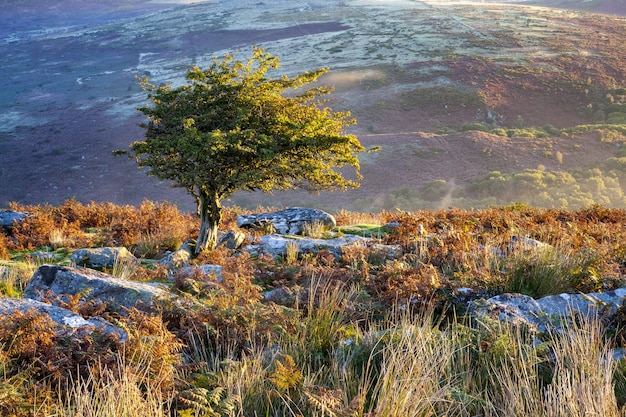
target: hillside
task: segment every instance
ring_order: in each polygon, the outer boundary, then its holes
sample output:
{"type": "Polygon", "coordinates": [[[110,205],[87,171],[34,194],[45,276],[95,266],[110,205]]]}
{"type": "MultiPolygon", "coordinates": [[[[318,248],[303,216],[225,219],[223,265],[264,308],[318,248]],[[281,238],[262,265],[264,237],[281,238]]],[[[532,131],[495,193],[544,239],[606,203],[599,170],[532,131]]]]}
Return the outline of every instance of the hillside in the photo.
{"type": "Polygon", "coordinates": [[[618,3],[543,4],[563,9],[514,4],[418,1],[379,2],[355,0],[343,2],[319,1],[286,5],[279,1],[267,1],[250,6],[247,2],[210,2],[186,4],[103,2],[91,10],[82,2],[12,3],[1,32],[0,105],[0,206],[9,201],[56,204],[72,196],[80,200],[136,204],[144,199],[176,201],[182,209],[193,209],[190,197],[142,174],[130,160],[111,157],[111,151],[142,137],[141,120],[133,109],[146,100],[134,77],[147,75],[155,82],[177,82],[190,64],[205,65],[214,56],[240,48],[243,54],[256,43],[280,57],[286,74],[327,66],[332,71],[322,82],[336,86],[334,109],[352,111],[359,124],[353,129],[364,145],[382,145],[381,152],[362,157],[362,188],[345,193],[316,196],[294,193],[273,196],[242,194],[232,198],[237,205],[313,205],[333,210],[341,208],[360,210],[435,208],[450,205],[472,207],[530,198],[532,204],[577,208],[595,201],[610,206],[624,205],[622,151],[626,78],[625,65],[626,24],[624,18],[565,9],[593,6],[602,11],[618,3]],[[575,126],[610,122],[601,129],[575,126]]]}

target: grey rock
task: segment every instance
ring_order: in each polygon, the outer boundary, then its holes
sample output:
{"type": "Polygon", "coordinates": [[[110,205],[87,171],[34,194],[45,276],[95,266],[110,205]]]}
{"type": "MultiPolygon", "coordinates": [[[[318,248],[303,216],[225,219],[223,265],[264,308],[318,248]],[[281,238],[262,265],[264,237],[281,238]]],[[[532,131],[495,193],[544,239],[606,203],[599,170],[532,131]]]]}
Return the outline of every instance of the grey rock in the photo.
{"type": "Polygon", "coordinates": [[[547,296],[536,300],[528,296],[520,294],[503,294],[487,299],[476,300],[470,303],[469,310],[475,317],[482,318],[487,317],[514,324],[523,324],[540,333],[544,333],[553,330],[559,330],[562,324],[577,315],[592,317],[599,314],[608,315],[613,315],[626,299],[626,288],[619,289],[602,293],[576,294],[563,294],[547,296]]]}
{"type": "Polygon", "coordinates": [[[12,228],[15,222],[20,223],[31,214],[27,212],[23,212],[8,210],[0,210],[0,229],[8,229],[12,228]]]}
{"type": "Polygon", "coordinates": [[[174,270],[182,267],[187,264],[193,258],[194,248],[194,242],[191,240],[187,240],[175,251],[169,254],[162,259],[160,263],[166,266],[170,270],[174,270]]]}
{"type": "Polygon", "coordinates": [[[85,300],[97,300],[110,303],[115,307],[124,307],[129,308],[143,304],[150,305],[154,298],[168,295],[170,293],[160,286],[120,279],[91,269],[43,265],[36,271],[26,287],[25,298],[40,300],[40,295],[49,291],[58,296],[82,294],[85,300]]]}
{"type": "Polygon", "coordinates": [[[38,251],[31,253],[31,257],[39,261],[45,262],[54,260],[56,258],[56,254],[54,252],[44,251],[38,251]]]}
{"type": "Polygon", "coordinates": [[[277,304],[288,304],[294,301],[296,296],[292,290],[286,287],[280,287],[263,293],[264,300],[269,302],[273,302],[277,304]]]}
{"type": "Polygon", "coordinates": [[[90,268],[112,268],[115,264],[116,261],[136,260],[135,256],[123,247],[106,247],[102,248],[88,248],[75,250],[71,257],[71,261],[80,266],[84,266],[90,268]]]}
{"type": "Polygon", "coordinates": [[[223,246],[229,249],[238,249],[242,245],[246,238],[245,234],[239,231],[234,230],[230,230],[222,235],[218,241],[216,246],[223,246]]]}
{"type": "Polygon", "coordinates": [[[354,235],[348,235],[338,238],[323,240],[325,239],[295,238],[274,234],[259,237],[259,242],[249,245],[245,248],[251,255],[256,256],[263,254],[270,255],[274,257],[283,256],[287,253],[287,244],[296,245],[299,253],[317,253],[322,250],[327,250],[332,253],[335,257],[340,258],[343,252],[343,248],[350,245],[366,246],[368,239],[354,235]]]}
{"type": "Polygon", "coordinates": [[[184,267],[177,272],[187,275],[199,274],[207,276],[212,276],[215,281],[222,284],[223,280],[222,273],[223,267],[219,265],[209,264],[204,264],[202,265],[197,265],[184,267]]]}
{"type": "Polygon", "coordinates": [[[509,244],[509,250],[513,251],[518,250],[526,251],[530,250],[545,249],[552,248],[552,246],[543,242],[533,239],[526,237],[514,235],[515,236],[511,236],[509,244]]]}
{"type": "Polygon", "coordinates": [[[316,222],[321,222],[330,229],[336,226],[336,221],[334,217],[328,213],[318,209],[302,208],[295,207],[279,211],[238,216],[237,221],[238,227],[247,228],[260,228],[267,224],[271,224],[277,233],[284,234],[298,235],[302,233],[304,225],[316,222]]]}
{"type": "Polygon", "coordinates": [[[32,310],[46,315],[59,326],[57,330],[61,335],[70,336],[85,334],[91,334],[93,330],[108,334],[117,334],[122,342],[126,341],[127,337],[127,333],[122,329],[111,324],[102,318],[96,317],[85,319],[79,315],[68,310],[41,302],[37,300],[29,299],[0,298],[0,320],[10,319],[16,310],[25,313],[32,310]]]}
{"type": "Polygon", "coordinates": [[[400,258],[403,254],[403,248],[399,245],[387,245],[375,243],[370,245],[369,244],[370,253],[370,257],[373,256],[378,258],[382,261],[392,260],[400,258]]]}

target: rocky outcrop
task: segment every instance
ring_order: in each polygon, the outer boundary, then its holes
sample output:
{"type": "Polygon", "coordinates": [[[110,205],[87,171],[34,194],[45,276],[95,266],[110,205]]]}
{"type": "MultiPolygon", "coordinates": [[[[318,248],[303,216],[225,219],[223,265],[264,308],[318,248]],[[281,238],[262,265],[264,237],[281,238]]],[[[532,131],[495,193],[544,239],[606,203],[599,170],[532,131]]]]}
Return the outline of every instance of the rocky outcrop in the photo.
{"type": "Polygon", "coordinates": [[[132,260],[136,259],[134,255],[124,247],[106,247],[102,248],[91,248],[79,249],[74,252],[71,257],[71,261],[77,265],[86,267],[99,269],[102,268],[112,268],[116,262],[132,260]]]}
{"type": "Polygon", "coordinates": [[[288,245],[294,245],[298,253],[317,253],[322,250],[327,250],[332,253],[335,257],[340,258],[342,255],[344,247],[350,245],[357,245],[365,247],[367,243],[367,239],[356,235],[346,235],[342,237],[331,239],[319,239],[297,238],[273,234],[259,237],[259,241],[245,248],[251,255],[256,256],[263,254],[275,257],[287,255],[288,245]]]}
{"type": "Polygon", "coordinates": [[[530,329],[540,333],[545,333],[554,329],[558,330],[562,323],[577,315],[592,316],[600,314],[610,317],[621,306],[626,299],[626,288],[620,288],[616,290],[600,293],[578,294],[563,294],[548,296],[536,300],[531,297],[520,294],[503,294],[487,299],[479,299],[470,303],[469,310],[473,316],[479,319],[483,318],[494,319],[513,324],[526,326],[530,329]]]}
{"type": "Polygon", "coordinates": [[[29,282],[25,291],[25,297],[38,300],[47,292],[60,296],[81,294],[85,300],[97,300],[109,303],[114,307],[122,307],[131,308],[140,304],[149,305],[155,297],[165,296],[170,293],[160,286],[121,279],[91,269],[43,265],[37,270],[29,282]]]}
{"type": "Polygon", "coordinates": [[[336,226],[335,218],[322,210],[296,207],[274,212],[261,213],[237,216],[237,225],[242,228],[261,228],[270,223],[278,234],[284,234],[297,235],[302,234],[303,229],[306,224],[312,224],[318,222],[323,224],[329,229],[336,226]]]}
{"type": "Polygon", "coordinates": [[[85,319],[79,315],[68,310],[31,299],[0,298],[0,320],[11,320],[11,316],[17,311],[24,313],[31,311],[43,314],[49,317],[58,327],[57,331],[59,335],[68,336],[91,334],[94,330],[108,334],[117,334],[122,342],[127,339],[127,335],[125,331],[118,327],[111,324],[103,319],[96,317],[85,319]]]}
{"type": "Polygon", "coordinates": [[[0,229],[9,229],[13,227],[14,223],[20,223],[30,215],[31,213],[8,210],[0,210],[0,229]]]}

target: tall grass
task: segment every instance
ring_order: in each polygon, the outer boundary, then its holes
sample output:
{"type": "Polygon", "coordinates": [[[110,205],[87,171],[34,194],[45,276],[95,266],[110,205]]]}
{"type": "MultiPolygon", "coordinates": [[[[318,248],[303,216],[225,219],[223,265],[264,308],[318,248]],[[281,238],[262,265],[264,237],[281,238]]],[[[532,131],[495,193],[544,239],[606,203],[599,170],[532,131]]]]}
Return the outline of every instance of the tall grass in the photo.
{"type": "MultiPolygon", "coordinates": [[[[121,355],[116,367],[95,367],[88,376],[77,380],[66,389],[66,397],[59,399],[56,417],[222,416],[338,416],[425,416],[546,417],[621,416],[613,386],[616,365],[598,319],[575,320],[564,326],[563,332],[545,336],[545,343],[537,343],[530,334],[510,326],[470,326],[459,321],[440,323],[430,311],[417,314],[397,309],[384,320],[368,320],[350,332],[346,331],[352,316],[347,302],[354,293],[349,289],[318,284],[317,291],[325,301],[304,314],[301,330],[268,346],[250,346],[242,352],[234,347],[206,345],[205,338],[191,338],[184,355],[190,365],[166,370],[182,383],[177,390],[164,390],[152,349],[142,349],[140,359],[124,360],[121,355]]],[[[4,377],[1,393],[19,400],[19,380],[4,377]]]]}
{"type": "Polygon", "coordinates": [[[10,264],[11,265],[3,269],[3,264],[0,260],[0,296],[15,297],[19,297],[22,295],[32,276],[39,266],[43,265],[43,262],[36,260],[27,259],[27,260],[10,264]]]}
{"type": "Polygon", "coordinates": [[[452,367],[459,353],[455,339],[439,331],[432,323],[432,315],[416,320],[402,319],[396,329],[388,329],[393,332],[392,339],[383,350],[379,376],[373,390],[371,410],[374,415],[389,416],[410,416],[465,415],[465,407],[462,401],[456,401],[454,395],[457,386],[465,376],[452,367]]]}
{"type": "Polygon", "coordinates": [[[153,381],[147,373],[138,372],[136,367],[127,366],[120,357],[118,366],[115,371],[101,367],[95,370],[85,379],[80,379],[72,384],[67,391],[67,398],[59,402],[66,405],[59,407],[56,417],[149,417],[164,416],[168,414],[172,399],[163,397],[163,392],[153,385],[153,381]]]}
{"type": "Polygon", "coordinates": [[[554,375],[551,384],[546,388],[545,393],[546,417],[571,417],[596,416],[616,417],[625,414],[618,409],[613,382],[613,376],[616,370],[616,364],[609,346],[603,339],[601,326],[599,320],[591,318],[584,320],[584,324],[572,322],[564,333],[555,335],[553,340],[554,368],[554,375]]]}

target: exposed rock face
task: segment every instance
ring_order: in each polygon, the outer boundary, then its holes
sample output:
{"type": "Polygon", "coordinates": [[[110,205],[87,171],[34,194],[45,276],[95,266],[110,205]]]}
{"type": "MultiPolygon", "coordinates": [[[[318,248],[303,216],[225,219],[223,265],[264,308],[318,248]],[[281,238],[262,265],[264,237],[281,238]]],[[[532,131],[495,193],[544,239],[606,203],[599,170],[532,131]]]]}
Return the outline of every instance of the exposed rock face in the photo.
{"type": "Polygon", "coordinates": [[[317,222],[321,222],[330,229],[336,226],[335,218],[331,215],[321,210],[295,207],[275,212],[262,213],[238,216],[237,225],[243,228],[260,228],[267,224],[271,224],[277,233],[295,235],[302,234],[304,225],[317,222]]]}
{"type": "Polygon", "coordinates": [[[11,319],[11,315],[16,311],[25,313],[32,310],[46,315],[55,323],[59,326],[58,330],[59,334],[68,336],[84,334],[91,334],[94,329],[107,334],[114,333],[118,335],[121,341],[125,341],[128,338],[126,332],[120,328],[111,324],[103,319],[97,317],[86,319],[68,310],[31,299],[0,298],[0,320],[11,319]]]}
{"type": "Polygon", "coordinates": [[[21,212],[9,210],[0,210],[0,229],[9,229],[13,226],[14,222],[21,222],[31,214],[26,212],[21,212]]]}
{"type": "Polygon", "coordinates": [[[128,251],[125,247],[106,247],[102,248],[93,248],[79,249],[74,252],[71,257],[71,261],[80,266],[84,266],[90,268],[109,268],[113,267],[116,261],[128,260],[132,260],[136,259],[134,255],[128,251]]]}
{"type": "Polygon", "coordinates": [[[470,304],[470,310],[475,317],[485,317],[496,319],[514,324],[522,324],[540,333],[544,333],[551,329],[558,328],[562,320],[567,320],[576,314],[590,316],[601,313],[612,315],[622,304],[626,299],[626,287],[602,293],[576,294],[564,294],[548,296],[535,300],[528,296],[520,294],[503,294],[487,299],[476,300],[470,304]]]}
{"type": "Polygon", "coordinates": [[[292,238],[275,234],[261,236],[259,242],[245,247],[252,255],[257,256],[261,254],[266,254],[274,257],[286,255],[288,244],[296,245],[299,253],[317,253],[321,250],[328,250],[337,258],[341,257],[343,247],[350,245],[366,246],[367,239],[356,235],[346,235],[339,238],[323,240],[324,239],[308,239],[292,238]]]}
{"type": "Polygon", "coordinates": [[[109,302],[114,306],[131,308],[139,304],[150,304],[153,298],[169,294],[166,290],[154,285],[120,279],[91,269],[53,266],[44,265],[36,271],[27,286],[24,297],[39,300],[42,293],[49,291],[56,295],[69,295],[84,294],[84,300],[91,300],[96,299],[104,302],[109,302]]]}

